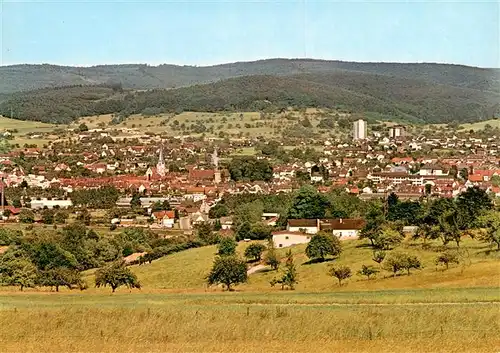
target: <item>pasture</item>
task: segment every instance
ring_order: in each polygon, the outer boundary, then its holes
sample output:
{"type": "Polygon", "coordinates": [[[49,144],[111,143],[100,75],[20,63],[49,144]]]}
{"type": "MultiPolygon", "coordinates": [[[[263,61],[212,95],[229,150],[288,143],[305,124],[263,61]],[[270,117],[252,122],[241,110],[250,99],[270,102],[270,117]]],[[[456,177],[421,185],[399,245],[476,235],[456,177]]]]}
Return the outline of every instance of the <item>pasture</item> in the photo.
{"type": "Polygon", "coordinates": [[[54,135],[47,136],[43,134],[49,134],[57,128],[65,127],[56,125],[33,121],[25,121],[7,118],[0,115],[0,131],[17,130],[17,132],[13,133],[13,139],[8,142],[11,144],[19,144],[21,147],[25,144],[34,144],[41,147],[51,141],[57,140],[58,136],[54,135]],[[29,134],[36,134],[32,137],[27,135],[29,134]]]}
{"type": "Polygon", "coordinates": [[[482,121],[474,123],[465,124],[461,124],[459,128],[462,130],[472,130],[476,131],[484,129],[486,125],[489,125],[494,128],[500,128],[500,119],[489,119],[491,120],[482,121]]]}
{"type": "MultiPolygon", "coordinates": [[[[279,352],[287,351],[298,352],[385,352],[389,351],[412,352],[492,352],[500,350],[500,292],[498,254],[487,246],[474,240],[466,239],[461,244],[461,263],[446,271],[436,268],[434,261],[439,245],[435,241],[423,249],[420,242],[405,242],[398,250],[418,254],[425,267],[408,275],[391,276],[382,272],[370,280],[355,275],[341,288],[326,272],[330,264],[346,264],[356,272],[362,264],[371,264],[372,250],[364,241],[345,241],[343,254],[336,260],[308,265],[303,245],[292,247],[300,281],[295,291],[271,287],[268,281],[278,274],[274,271],[253,273],[246,284],[237,286],[235,292],[223,292],[220,287],[206,287],[205,280],[216,252],[216,246],[201,247],[173,254],[147,264],[130,266],[142,284],[142,290],[120,288],[112,295],[110,288],[93,288],[93,270],[84,275],[90,289],[82,291],[63,289],[58,294],[46,288],[21,291],[4,286],[0,292],[0,340],[3,352],[67,352],[71,351],[102,352],[279,352]]],[[[240,242],[237,251],[241,255],[249,243],[240,242]]],[[[286,249],[278,249],[282,256],[286,249]]]]}
{"type": "MultiPolygon", "coordinates": [[[[284,352],[330,352],[334,351],[363,352],[384,352],[397,350],[403,352],[490,352],[500,349],[500,340],[497,334],[500,327],[500,306],[498,302],[470,303],[477,298],[474,292],[485,294],[484,290],[467,290],[457,289],[452,291],[455,297],[462,297],[461,302],[441,304],[430,301],[411,305],[411,299],[427,297],[426,290],[330,294],[280,292],[272,294],[214,293],[201,294],[127,293],[123,291],[117,294],[47,293],[0,293],[0,339],[3,352],[65,352],[74,351],[97,352],[284,352]],[[383,304],[387,298],[405,298],[401,304],[383,304]]],[[[446,289],[444,295],[451,294],[446,289]]]]}

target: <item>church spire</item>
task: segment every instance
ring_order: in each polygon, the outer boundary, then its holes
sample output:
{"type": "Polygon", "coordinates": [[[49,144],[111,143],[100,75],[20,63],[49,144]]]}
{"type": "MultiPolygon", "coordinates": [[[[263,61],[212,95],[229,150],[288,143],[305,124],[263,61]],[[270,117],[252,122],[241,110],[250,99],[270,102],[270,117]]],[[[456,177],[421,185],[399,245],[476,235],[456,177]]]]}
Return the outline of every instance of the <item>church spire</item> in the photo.
{"type": "Polygon", "coordinates": [[[166,173],[165,162],[164,163],[163,150],[163,144],[160,148],[159,159],[156,167],[157,171],[158,174],[162,177],[164,177],[166,173]]]}

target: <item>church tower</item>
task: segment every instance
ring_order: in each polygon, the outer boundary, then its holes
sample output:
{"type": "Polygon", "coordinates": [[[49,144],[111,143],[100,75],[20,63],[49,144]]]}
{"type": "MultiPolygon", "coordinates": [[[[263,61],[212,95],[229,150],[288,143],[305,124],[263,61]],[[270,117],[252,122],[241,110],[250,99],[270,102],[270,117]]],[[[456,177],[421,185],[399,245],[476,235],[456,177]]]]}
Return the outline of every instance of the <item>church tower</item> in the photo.
{"type": "Polygon", "coordinates": [[[166,175],[166,169],[163,154],[163,146],[161,146],[160,149],[159,159],[156,168],[157,174],[163,177],[166,175]]]}
{"type": "Polygon", "coordinates": [[[219,158],[218,156],[217,149],[215,146],[212,156],[212,162],[214,166],[214,182],[215,184],[219,184],[221,181],[221,173],[218,166],[219,162],[219,158]]]}

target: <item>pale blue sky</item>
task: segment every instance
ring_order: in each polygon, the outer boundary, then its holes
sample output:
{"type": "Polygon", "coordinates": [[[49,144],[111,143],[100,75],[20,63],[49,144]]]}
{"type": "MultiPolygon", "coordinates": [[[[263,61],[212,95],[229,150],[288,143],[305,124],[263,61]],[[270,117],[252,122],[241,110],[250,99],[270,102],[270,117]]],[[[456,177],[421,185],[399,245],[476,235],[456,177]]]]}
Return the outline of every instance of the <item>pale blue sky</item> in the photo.
{"type": "Polygon", "coordinates": [[[0,0],[1,40],[0,65],[24,63],[48,63],[70,65],[86,65],[124,63],[207,65],[220,63],[278,57],[293,58],[311,58],[356,61],[428,62],[444,62],[486,67],[500,67],[500,38],[499,4],[497,0],[483,1],[388,1],[384,2],[366,1],[165,1],[22,1],[0,0]]]}

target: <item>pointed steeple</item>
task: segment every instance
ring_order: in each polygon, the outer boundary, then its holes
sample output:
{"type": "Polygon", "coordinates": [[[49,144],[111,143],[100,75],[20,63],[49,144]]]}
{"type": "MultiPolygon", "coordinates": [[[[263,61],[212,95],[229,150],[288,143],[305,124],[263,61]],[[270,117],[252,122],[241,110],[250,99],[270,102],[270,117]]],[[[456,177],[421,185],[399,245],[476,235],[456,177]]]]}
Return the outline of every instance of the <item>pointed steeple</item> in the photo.
{"type": "Polygon", "coordinates": [[[159,159],[156,167],[157,171],[158,174],[162,177],[164,177],[166,173],[165,162],[164,163],[163,150],[163,144],[160,148],[159,159]]]}

